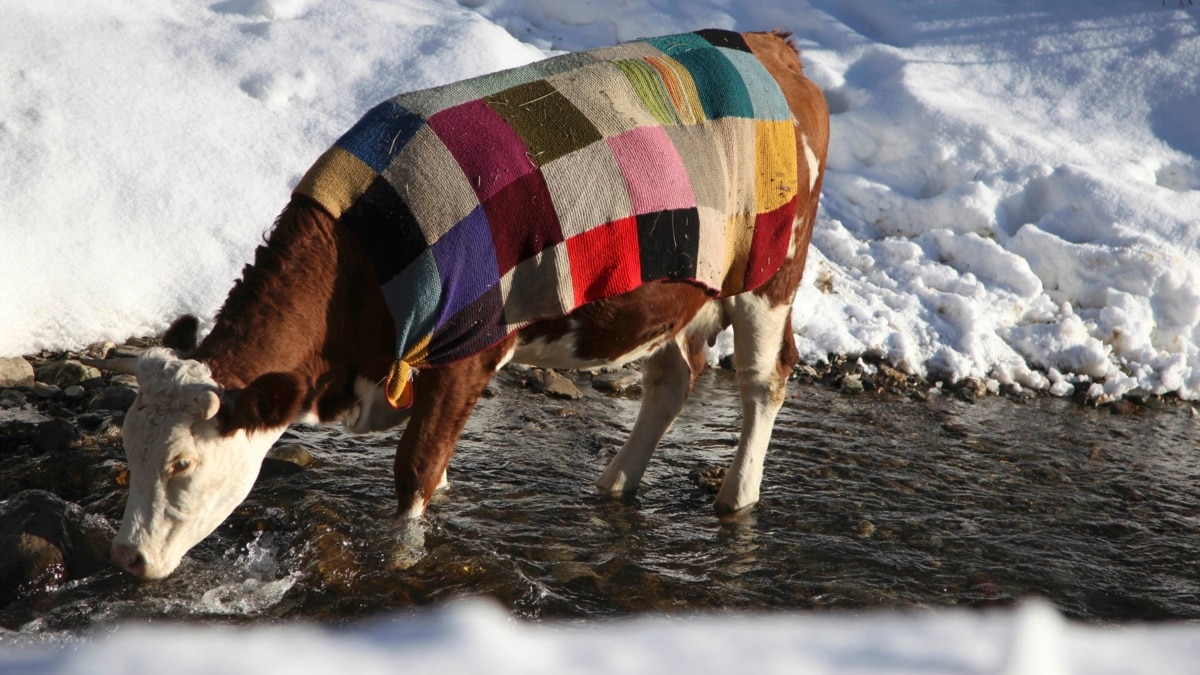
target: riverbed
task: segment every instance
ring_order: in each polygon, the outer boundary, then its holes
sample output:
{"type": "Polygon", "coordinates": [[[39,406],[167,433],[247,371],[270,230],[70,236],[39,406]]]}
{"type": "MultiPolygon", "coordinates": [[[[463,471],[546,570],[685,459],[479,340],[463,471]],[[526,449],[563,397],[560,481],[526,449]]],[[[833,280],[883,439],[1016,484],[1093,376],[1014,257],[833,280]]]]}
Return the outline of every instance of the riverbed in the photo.
{"type": "MultiPolygon", "coordinates": [[[[1200,423],[1189,403],[1155,399],[1155,405],[1094,407],[1055,397],[968,396],[934,387],[913,391],[868,390],[855,395],[819,382],[794,381],[776,424],[759,505],[747,513],[721,520],[712,513],[713,486],[735,449],[740,415],[732,373],[716,368],[701,376],[687,408],[661,445],[636,496],[621,501],[595,494],[592,485],[636,417],[637,395],[596,392],[586,374],[570,374],[584,394],[579,400],[555,399],[525,385],[523,376],[502,373],[474,412],[450,467],[450,489],[436,496],[425,520],[397,526],[391,474],[396,433],[350,436],[337,427],[294,427],[281,442],[307,447],[314,460],[304,468],[274,466],[263,474],[247,501],[164,582],[140,582],[105,566],[76,579],[54,578],[0,607],[0,625],[10,637],[71,636],[129,621],[166,620],[232,623],[301,619],[337,623],[410,610],[466,595],[494,597],[518,617],[570,619],[725,609],[810,611],[1006,605],[1031,595],[1047,599],[1068,617],[1098,622],[1200,618],[1200,423]]],[[[122,509],[120,415],[82,419],[84,441],[67,450],[10,449],[3,457],[2,486],[43,488],[81,506],[88,516],[115,528],[122,509]],[[17,470],[43,473],[24,481],[11,475],[17,470]],[[64,460],[78,470],[46,468],[64,460]]],[[[8,410],[5,424],[39,424],[56,413],[81,422],[68,408],[8,410]]]]}

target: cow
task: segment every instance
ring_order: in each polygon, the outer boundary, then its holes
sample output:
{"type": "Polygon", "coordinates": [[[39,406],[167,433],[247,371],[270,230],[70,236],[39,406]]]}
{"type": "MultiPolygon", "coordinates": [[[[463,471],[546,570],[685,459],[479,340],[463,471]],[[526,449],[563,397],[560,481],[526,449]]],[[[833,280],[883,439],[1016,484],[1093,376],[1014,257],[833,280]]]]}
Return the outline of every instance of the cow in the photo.
{"type": "Polygon", "coordinates": [[[601,493],[620,496],[635,491],[657,444],[676,418],[706,363],[705,346],[730,325],[743,418],[736,454],[714,501],[719,517],[742,511],[758,502],[765,453],[790,373],[798,360],[790,319],[816,215],[829,136],[829,113],[821,90],[804,76],[798,50],[787,33],[705,30],[557,57],[509,71],[399,96],[371,110],[311,167],[231,291],[202,342],[195,317],[180,317],[132,366],[139,388],[123,426],[130,494],[110,554],[115,565],[142,579],[163,578],[249,494],[265,454],[291,423],[341,423],[352,433],[384,430],[406,422],[393,463],[399,518],[419,519],[445,478],[454,447],[478,398],[497,370],[510,362],[560,369],[597,369],[643,360],[642,405],[627,439],[595,484],[601,493]]]}

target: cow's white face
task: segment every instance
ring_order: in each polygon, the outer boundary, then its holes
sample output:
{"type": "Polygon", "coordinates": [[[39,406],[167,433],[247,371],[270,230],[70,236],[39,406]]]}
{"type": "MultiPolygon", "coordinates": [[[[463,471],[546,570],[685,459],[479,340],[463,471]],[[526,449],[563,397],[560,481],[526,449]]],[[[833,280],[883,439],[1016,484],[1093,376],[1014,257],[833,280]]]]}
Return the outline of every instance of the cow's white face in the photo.
{"type": "MultiPolygon", "coordinates": [[[[140,578],[164,578],[178,566],[184,554],[214,530],[250,492],[265,455],[285,429],[294,408],[297,391],[292,385],[265,397],[261,391],[247,397],[247,403],[237,400],[252,388],[234,392],[222,392],[203,363],[179,358],[167,349],[151,349],[137,362],[138,397],[127,413],[123,433],[129,471],[129,495],[120,531],[112,543],[113,562],[140,578]],[[264,415],[258,414],[269,405],[283,406],[264,415]],[[232,428],[248,422],[247,428],[232,428]],[[288,418],[278,419],[282,411],[288,418]]],[[[263,376],[280,381],[284,376],[263,376]]]]}

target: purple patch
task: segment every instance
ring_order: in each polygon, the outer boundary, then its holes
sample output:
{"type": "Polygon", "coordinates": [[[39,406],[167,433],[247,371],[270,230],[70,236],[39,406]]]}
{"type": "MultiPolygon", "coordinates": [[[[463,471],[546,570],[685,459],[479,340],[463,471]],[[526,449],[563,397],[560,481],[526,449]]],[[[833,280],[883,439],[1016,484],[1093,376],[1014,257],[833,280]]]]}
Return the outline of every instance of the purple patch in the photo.
{"type": "Polygon", "coordinates": [[[495,250],[492,241],[492,233],[482,207],[476,207],[469,215],[452,228],[431,247],[441,281],[443,302],[436,319],[435,328],[439,328],[449,319],[489,289],[499,283],[495,250]]]}

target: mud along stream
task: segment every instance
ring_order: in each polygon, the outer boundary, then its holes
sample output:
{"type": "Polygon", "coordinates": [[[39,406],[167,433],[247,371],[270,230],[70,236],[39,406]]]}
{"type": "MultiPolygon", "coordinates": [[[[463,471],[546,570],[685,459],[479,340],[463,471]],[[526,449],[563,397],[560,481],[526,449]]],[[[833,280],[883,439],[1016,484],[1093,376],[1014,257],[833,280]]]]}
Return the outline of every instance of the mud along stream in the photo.
{"type": "Polygon", "coordinates": [[[493,596],[524,617],[581,617],[712,609],[824,609],[1003,604],[1030,594],[1043,595],[1070,616],[1092,620],[1200,618],[1200,425],[1190,404],[1151,398],[1096,408],[1060,398],[985,395],[863,378],[867,391],[833,385],[844,370],[794,381],[775,428],[760,505],[748,514],[720,521],[711,513],[712,486],[736,445],[739,412],[732,374],[716,368],[702,377],[685,412],[655,455],[639,495],[623,502],[599,497],[591,486],[635,418],[638,395],[600,392],[587,374],[571,375],[583,398],[556,399],[529,385],[530,372],[502,372],[470,421],[450,469],[451,489],[436,498],[424,522],[397,528],[391,474],[395,434],[350,437],[337,427],[293,427],[280,444],[303,446],[312,461],[269,460],[249,499],[165,581],[141,583],[105,565],[102,557],[123,510],[125,476],[120,436],[121,377],[93,378],[74,390],[15,388],[0,391],[0,522],[1,640],[58,639],[132,619],[235,622],[300,618],[337,622],[411,608],[467,594],[493,596]],[[57,532],[66,543],[39,566],[15,566],[16,551],[28,552],[29,530],[57,532]]]}

